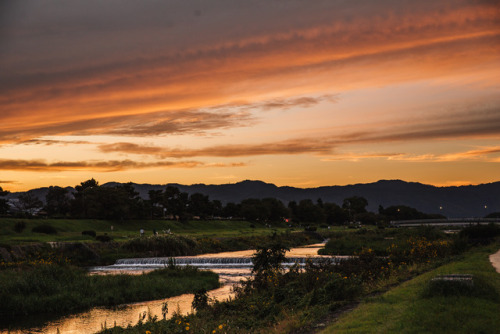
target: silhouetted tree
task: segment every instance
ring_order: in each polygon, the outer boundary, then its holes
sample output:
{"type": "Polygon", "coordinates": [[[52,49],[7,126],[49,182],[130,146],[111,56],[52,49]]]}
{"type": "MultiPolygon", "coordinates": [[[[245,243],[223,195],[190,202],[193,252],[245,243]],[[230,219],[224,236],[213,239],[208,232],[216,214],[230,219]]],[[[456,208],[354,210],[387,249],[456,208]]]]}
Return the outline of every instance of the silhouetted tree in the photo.
{"type": "Polygon", "coordinates": [[[43,205],[42,201],[40,200],[30,192],[26,192],[18,196],[18,200],[15,205],[16,209],[17,209],[22,213],[31,216],[35,214],[43,205]]]}
{"type": "Polygon", "coordinates": [[[223,206],[221,201],[217,200],[213,200],[211,203],[212,212],[212,216],[219,216],[219,217],[223,215],[223,206]]]}
{"type": "Polygon", "coordinates": [[[348,215],[339,205],[332,203],[326,203],[324,204],[323,205],[323,209],[326,223],[330,225],[341,225],[345,223],[349,219],[348,215]]]}
{"type": "Polygon", "coordinates": [[[101,205],[99,202],[98,190],[100,186],[96,180],[92,178],[92,179],[85,181],[80,183],[80,185],[75,186],[74,200],[71,202],[72,212],[73,216],[79,218],[92,218],[98,216],[99,206],[101,205]]]}
{"type": "Polygon", "coordinates": [[[0,188],[0,214],[4,214],[8,212],[9,210],[9,206],[7,200],[2,198],[1,197],[8,195],[9,191],[5,191],[1,186],[0,188]]]}
{"type": "Polygon", "coordinates": [[[348,214],[351,221],[356,219],[356,215],[362,213],[367,213],[366,206],[368,206],[368,201],[363,197],[357,196],[353,196],[348,198],[344,199],[342,207],[348,214]]]}
{"type": "Polygon", "coordinates": [[[441,215],[429,214],[423,213],[414,208],[403,205],[397,205],[395,206],[390,206],[385,209],[381,206],[379,206],[379,213],[386,222],[397,220],[403,220],[422,219],[445,218],[445,217],[441,215]]]}
{"type": "Polygon", "coordinates": [[[149,198],[149,200],[151,208],[150,207],[151,213],[151,218],[159,218],[164,216],[164,207],[163,200],[164,196],[162,190],[151,190],[148,192],[149,198]]]}
{"type": "Polygon", "coordinates": [[[123,196],[127,199],[125,199],[128,213],[124,219],[131,219],[148,218],[148,211],[145,204],[144,200],[140,196],[138,192],[135,189],[131,182],[125,184],[117,186],[119,192],[123,192],[123,196]]]}
{"type": "Polygon", "coordinates": [[[230,202],[226,204],[223,209],[223,216],[227,218],[238,217],[240,217],[241,216],[240,211],[240,204],[236,204],[232,202],[230,202]]]}
{"type": "Polygon", "coordinates": [[[500,212],[495,212],[491,213],[485,216],[485,218],[500,218],[500,212]]]}
{"type": "Polygon", "coordinates": [[[207,195],[204,195],[200,193],[193,193],[189,198],[189,205],[187,210],[191,215],[198,216],[204,219],[212,214],[212,206],[207,195]]]}
{"type": "Polygon", "coordinates": [[[164,195],[163,203],[167,213],[182,221],[185,221],[189,218],[186,211],[187,207],[189,198],[188,194],[184,192],[180,192],[179,188],[172,186],[167,186],[165,190],[164,195]]]}
{"type": "Polygon", "coordinates": [[[261,202],[266,215],[266,220],[277,222],[275,221],[281,221],[285,218],[289,217],[289,211],[285,205],[279,200],[275,198],[264,198],[261,202]]]}
{"type": "Polygon", "coordinates": [[[324,221],[323,211],[320,207],[316,205],[309,199],[305,199],[300,201],[295,210],[295,218],[297,221],[311,223],[319,223],[324,221]]]}
{"type": "Polygon", "coordinates": [[[241,201],[240,206],[240,215],[246,219],[250,221],[265,220],[266,214],[263,210],[263,207],[260,199],[251,198],[241,201]]]}
{"type": "Polygon", "coordinates": [[[56,186],[50,186],[47,193],[46,197],[46,201],[45,210],[49,216],[53,216],[57,215],[62,216],[66,214],[70,211],[70,198],[67,189],[56,186]]]}

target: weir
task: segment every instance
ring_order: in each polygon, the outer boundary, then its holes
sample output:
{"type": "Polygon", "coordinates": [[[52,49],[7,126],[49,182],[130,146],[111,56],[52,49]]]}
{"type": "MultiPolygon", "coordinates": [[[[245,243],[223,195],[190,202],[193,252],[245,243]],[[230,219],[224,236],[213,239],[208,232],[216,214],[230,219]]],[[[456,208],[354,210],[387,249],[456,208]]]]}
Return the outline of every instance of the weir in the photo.
{"type": "MultiPolygon", "coordinates": [[[[134,258],[120,259],[113,265],[102,267],[95,267],[91,270],[97,271],[102,270],[132,270],[153,269],[166,267],[173,264],[179,266],[191,266],[203,269],[219,269],[238,268],[242,269],[253,268],[252,257],[192,257],[164,257],[142,258],[134,258]]],[[[336,257],[326,256],[318,257],[320,256],[309,257],[287,257],[282,264],[285,267],[290,267],[294,265],[304,266],[309,261],[316,263],[328,261],[336,263],[340,260],[336,257]]]]}

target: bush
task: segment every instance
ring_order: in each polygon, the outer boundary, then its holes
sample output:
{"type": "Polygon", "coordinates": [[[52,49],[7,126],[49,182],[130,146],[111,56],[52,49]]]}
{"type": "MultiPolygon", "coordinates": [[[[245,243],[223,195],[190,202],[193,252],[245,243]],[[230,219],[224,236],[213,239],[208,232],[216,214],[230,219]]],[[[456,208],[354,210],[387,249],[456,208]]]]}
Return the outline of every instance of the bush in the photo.
{"type": "Polygon", "coordinates": [[[192,303],[192,308],[197,311],[199,311],[208,307],[208,303],[209,299],[208,297],[207,290],[205,289],[201,289],[197,291],[196,290],[192,303]]]}
{"type": "Polygon", "coordinates": [[[23,221],[18,221],[20,222],[16,222],[14,226],[14,231],[17,233],[21,233],[26,227],[26,223],[23,221]]]}
{"type": "Polygon", "coordinates": [[[52,226],[47,224],[42,224],[44,225],[35,226],[32,230],[32,232],[38,233],[51,234],[57,234],[57,232],[56,228],[52,226]]]}
{"type": "Polygon", "coordinates": [[[476,225],[467,227],[460,231],[459,236],[466,238],[472,243],[488,244],[496,237],[500,235],[500,226],[499,226],[492,223],[487,225],[476,225]]]}
{"type": "Polygon", "coordinates": [[[112,241],[112,238],[110,236],[106,235],[100,235],[95,237],[96,239],[97,240],[101,242],[108,242],[112,241]]]}
{"type": "Polygon", "coordinates": [[[180,256],[193,255],[197,253],[197,242],[192,239],[180,236],[172,235],[166,235],[164,236],[154,236],[138,238],[129,241],[123,244],[123,248],[129,251],[143,253],[147,252],[154,256],[180,256]]]}
{"type": "Polygon", "coordinates": [[[90,230],[85,230],[87,231],[82,231],[81,235],[82,234],[83,235],[87,235],[95,238],[96,236],[96,231],[90,230]]]}

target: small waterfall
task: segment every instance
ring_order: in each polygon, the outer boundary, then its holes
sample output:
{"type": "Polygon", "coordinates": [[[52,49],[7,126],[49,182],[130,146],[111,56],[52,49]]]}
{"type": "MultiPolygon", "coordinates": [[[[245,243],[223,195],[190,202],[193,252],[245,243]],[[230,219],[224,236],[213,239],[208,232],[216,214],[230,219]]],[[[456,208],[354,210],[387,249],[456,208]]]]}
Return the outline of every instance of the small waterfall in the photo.
{"type": "MultiPolygon", "coordinates": [[[[191,266],[203,269],[251,268],[253,265],[251,257],[156,257],[152,258],[136,258],[120,259],[112,266],[102,267],[108,269],[131,269],[135,268],[139,269],[152,268],[161,268],[173,263],[178,266],[191,266]]],[[[282,266],[289,267],[297,264],[303,267],[308,260],[316,263],[323,261],[331,261],[335,263],[339,260],[332,257],[287,257],[282,266]]]]}

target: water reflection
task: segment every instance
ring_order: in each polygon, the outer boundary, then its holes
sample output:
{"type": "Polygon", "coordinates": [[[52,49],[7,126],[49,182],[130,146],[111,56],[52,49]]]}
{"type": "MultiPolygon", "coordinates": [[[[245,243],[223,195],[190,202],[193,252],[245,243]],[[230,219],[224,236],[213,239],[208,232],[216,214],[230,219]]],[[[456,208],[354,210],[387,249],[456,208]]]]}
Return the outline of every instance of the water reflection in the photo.
{"type": "MultiPolygon", "coordinates": [[[[31,328],[23,330],[1,330],[0,333],[42,333],[55,334],[59,331],[60,333],[81,334],[95,333],[105,327],[112,327],[115,325],[125,327],[129,325],[134,325],[139,321],[139,316],[145,313],[162,319],[162,305],[167,301],[169,311],[166,318],[171,317],[174,312],[177,311],[184,315],[192,312],[191,305],[193,298],[193,294],[185,294],[175,297],[151,301],[128,304],[121,307],[112,309],[108,308],[98,307],[86,312],[79,313],[62,318],[48,323],[42,327],[31,328]]],[[[219,274],[222,287],[209,292],[209,297],[217,300],[222,301],[234,296],[232,289],[233,285],[249,277],[251,273],[249,268],[214,268],[213,270],[219,274]]],[[[305,247],[295,248],[285,255],[290,257],[317,256],[317,252],[324,244],[318,244],[305,247]]],[[[138,270],[125,270],[107,269],[102,267],[90,274],[117,274],[121,273],[132,274],[141,274],[152,270],[153,269],[146,270],[142,268],[138,270]]],[[[214,254],[206,254],[202,257],[251,257],[254,251],[250,250],[248,251],[229,252],[214,254]]]]}

